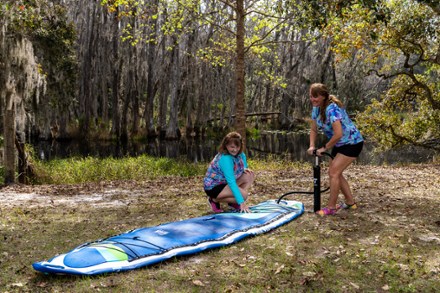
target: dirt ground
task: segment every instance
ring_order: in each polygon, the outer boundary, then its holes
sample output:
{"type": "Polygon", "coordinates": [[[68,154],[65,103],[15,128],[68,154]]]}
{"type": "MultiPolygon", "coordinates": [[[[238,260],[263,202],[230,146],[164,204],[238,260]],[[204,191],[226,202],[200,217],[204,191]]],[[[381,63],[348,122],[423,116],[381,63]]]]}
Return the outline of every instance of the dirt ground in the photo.
{"type": "MultiPolygon", "coordinates": [[[[423,266],[423,275],[430,284],[440,276],[440,249],[434,249],[440,247],[440,165],[430,164],[404,166],[378,166],[352,165],[345,174],[352,188],[359,206],[356,211],[341,211],[335,216],[321,218],[312,214],[313,200],[311,195],[296,195],[287,197],[304,202],[306,210],[305,216],[300,217],[293,226],[297,231],[317,231],[319,235],[332,235],[332,239],[321,238],[329,242],[321,247],[317,244],[313,249],[315,258],[330,257],[339,260],[338,252],[345,253],[336,247],[334,253],[328,248],[331,241],[344,241],[350,243],[355,239],[358,244],[353,249],[354,256],[366,250],[372,253],[371,247],[377,247],[380,258],[374,261],[385,262],[393,256],[393,249],[405,249],[406,254],[411,254],[410,260],[415,263],[406,264],[399,260],[397,264],[401,273],[406,272],[406,283],[417,282],[410,272],[412,266],[423,266]]],[[[175,177],[164,177],[140,182],[132,181],[124,181],[93,183],[70,185],[48,185],[30,186],[16,185],[0,188],[0,212],[16,209],[37,211],[41,207],[55,210],[59,207],[64,209],[121,210],[125,207],[146,206],[147,202],[154,211],[147,220],[163,222],[197,216],[210,213],[202,187],[202,176],[189,178],[175,177]],[[160,210],[161,205],[167,207],[165,216],[165,210],[160,210]]],[[[257,180],[251,190],[250,205],[269,199],[275,199],[287,192],[299,190],[312,191],[312,170],[308,166],[283,170],[256,170],[257,180]]],[[[347,285],[350,289],[369,288],[370,284],[355,284],[347,285]]],[[[305,272],[301,284],[305,284],[320,274],[309,276],[305,272]]],[[[328,193],[323,193],[322,204],[326,204],[328,193]]],[[[136,224],[127,220],[121,229],[126,229],[128,224],[136,224]]],[[[388,284],[377,285],[387,292],[388,284]]],[[[327,179],[324,174],[322,180],[324,185],[327,179]]],[[[368,259],[363,265],[370,266],[368,259]]]]}
{"type": "MultiPolygon", "coordinates": [[[[404,166],[375,166],[357,165],[351,166],[345,175],[350,184],[361,211],[364,216],[359,218],[360,222],[354,224],[367,226],[377,222],[387,225],[393,225],[397,228],[408,229],[417,226],[416,235],[424,241],[434,241],[440,243],[440,165],[429,164],[404,166]]],[[[202,188],[202,178],[198,177],[189,178],[164,177],[143,182],[129,181],[103,182],[72,185],[39,185],[35,186],[15,185],[0,188],[0,200],[2,208],[23,207],[67,206],[72,207],[83,205],[99,208],[114,207],[135,204],[148,195],[157,195],[163,193],[173,193],[177,196],[194,196],[195,201],[200,200],[200,204],[205,204],[202,188]]],[[[257,171],[257,179],[251,191],[252,195],[250,204],[260,202],[261,200],[277,198],[286,192],[297,190],[312,191],[311,170],[303,169],[293,170],[257,171]]],[[[313,209],[313,200],[310,195],[295,195],[286,197],[303,201],[308,211],[313,209]]],[[[327,198],[326,192],[322,196],[322,205],[325,206],[327,198]]],[[[325,168],[323,169],[322,184],[326,184],[325,168]]],[[[339,216],[343,217],[345,211],[341,211],[339,216]]]]}

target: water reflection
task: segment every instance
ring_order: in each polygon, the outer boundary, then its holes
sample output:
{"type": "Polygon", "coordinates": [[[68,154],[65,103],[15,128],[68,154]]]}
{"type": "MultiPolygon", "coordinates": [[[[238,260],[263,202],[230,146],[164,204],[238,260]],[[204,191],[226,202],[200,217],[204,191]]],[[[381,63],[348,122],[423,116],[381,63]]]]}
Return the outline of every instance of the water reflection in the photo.
{"type": "MultiPolygon", "coordinates": [[[[248,147],[249,156],[252,157],[263,158],[270,155],[293,161],[305,161],[310,160],[310,156],[306,153],[309,145],[309,135],[305,133],[296,133],[292,132],[288,133],[282,132],[265,132],[255,139],[249,139],[248,147]]],[[[322,143],[322,138],[318,139],[318,143],[322,143]]]]}
{"type": "Polygon", "coordinates": [[[39,141],[33,145],[41,160],[51,160],[59,158],[80,157],[92,156],[101,158],[110,157],[120,158],[125,157],[133,157],[146,154],[156,157],[185,158],[189,161],[194,162],[202,162],[209,161],[216,152],[218,147],[218,142],[211,140],[177,140],[173,141],[154,139],[146,142],[132,141],[125,143],[120,143],[105,141],[94,142],[73,140],[69,141],[39,141]]]}
{"type": "MultiPolygon", "coordinates": [[[[269,154],[275,155],[293,161],[311,161],[310,157],[307,153],[309,142],[309,133],[299,133],[269,132],[265,132],[257,139],[250,140],[249,145],[249,153],[251,157],[265,157],[269,154]]],[[[372,144],[366,141],[362,152],[356,163],[365,164],[380,165],[384,164],[409,163],[422,163],[431,162],[436,153],[432,150],[428,150],[420,147],[408,146],[402,147],[386,152],[377,152],[372,144]]],[[[317,144],[319,146],[325,143],[328,140],[322,135],[318,137],[317,144]]]]}
{"type": "MultiPolygon", "coordinates": [[[[192,162],[209,162],[216,153],[220,141],[212,139],[185,139],[173,141],[155,139],[144,142],[128,142],[124,144],[104,141],[57,141],[51,142],[41,141],[33,145],[41,160],[51,160],[56,158],[83,157],[89,156],[98,157],[130,157],[145,154],[157,157],[184,158],[192,162]]],[[[307,133],[264,132],[257,138],[249,138],[247,142],[247,152],[249,158],[264,158],[268,155],[294,161],[310,161],[311,159],[306,153],[309,143],[309,137],[307,133]]],[[[432,162],[435,152],[413,147],[406,147],[384,153],[374,153],[371,145],[367,142],[361,155],[357,161],[362,164],[382,164],[432,162]]],[[[318,144],[325,142],[324,138],[320,136],[318,144]]]]}

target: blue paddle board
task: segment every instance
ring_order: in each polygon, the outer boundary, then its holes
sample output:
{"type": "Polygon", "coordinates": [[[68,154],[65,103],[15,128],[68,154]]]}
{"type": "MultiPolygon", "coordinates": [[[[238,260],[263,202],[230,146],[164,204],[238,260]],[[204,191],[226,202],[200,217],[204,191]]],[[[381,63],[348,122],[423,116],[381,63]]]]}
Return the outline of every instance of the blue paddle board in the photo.
{"type": "Polygon", "coordinates": [[[287,223],[300,216],[305,211],[302,202],[284,200],[278,203],[274,200],[270,200],[251,207],[251,213],[227,212],[203,216],[175,222],[166,223],[159,226],[140,228],[107,238],[83,244],[67,253],[56,256],[48,260],[34,263],[33,268],[39,272],[57,274],[92,275],[131,270],[161,262],[176,256],[194,254],[209,249],[226,246],[236,242],[246,237],[264,233],[287,223]]]}

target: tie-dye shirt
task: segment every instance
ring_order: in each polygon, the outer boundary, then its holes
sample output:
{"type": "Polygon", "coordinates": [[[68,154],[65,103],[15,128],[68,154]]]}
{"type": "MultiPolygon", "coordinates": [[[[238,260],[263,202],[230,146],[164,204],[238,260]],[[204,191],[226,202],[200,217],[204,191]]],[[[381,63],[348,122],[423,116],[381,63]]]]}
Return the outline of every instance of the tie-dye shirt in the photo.
{"type": "Polygon", "coordinates": [[[336,144],[337,147],[344,145],[351,145],[356,144],[363,141],[363,137],[352,121],[349,117],[345,109],[341,108],[335,103],[330,103],[326,109],[326,121],[323,123],[321,119],[320,111],[320,107],[313,107],[312,114],[312,119],[316,121],[317,126],[319,130],[323,130],[324,134],[330,139],[334,134],[332,126],[334,122],[339,120],[341,122],[342,130],[343,134],[341,138],[336,144]]]}
{"type": "Polygon", "coordinates": [[[228,184],[238,204],[245,202],[243,198],[236,182],[236,181],[244,172],[248,168],[247,163],[246,156],[243,152],[235,156],[228,154],[218,153],[211,162],[207,170],[204,180],[204,190],[210,190],[217,186],[221,184],[228,184]]]}

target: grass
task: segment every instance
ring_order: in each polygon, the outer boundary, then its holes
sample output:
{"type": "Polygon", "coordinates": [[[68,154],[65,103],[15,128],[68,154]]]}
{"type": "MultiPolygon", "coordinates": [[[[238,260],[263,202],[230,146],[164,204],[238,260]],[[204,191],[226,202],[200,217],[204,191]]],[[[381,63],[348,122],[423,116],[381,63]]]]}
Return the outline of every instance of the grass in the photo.
{"type": "MultiPolygon", "coordinates": [[[[86,277],[44,275],[34,271],[30,264],[69,250],[85,242],[103,238],[135,228],[154,225],[208,214],[209,211],[201,185],[206,164],[194,165],[176,161],[150,162],[148,158],[143,157],[136,159],[121,159],[127,166],[116,160],[103,162],[91,159],[63,162],[63,167],[47,165],[49,175],[64,172],[63,177],[77,183],[6,187],[1,190],[0,223],[0,292],[275,292],[436,292],[440,286],[439,276],[440,270],[440,217],[433,211],[440,203],[439,165],[381,166],[352,166],[347,175],[361,207],[354,211],[342,211],[333,217],[320,218],[310,212],[313,203],[309,195],[299,195],[295,198],[305,203],[307,212],[294,221],[263,235],[246,239],[230,246],[190,256],[175,258],[159,264],[129,272],[86,277]],[[142,175],[117,180],[117,175],[137,168],[142,175]],[[100,177],[99,165],[112,177],[100,177]],[[81,171],[70,171],[77,163],[81,171]],[[29,195],[28,199],[21,199],[23,194],[29,195]],[[86,183],[88,177],[93,183],[86,183]]],[[[264,161],[251,161],[250,165],[256,171],[257,179],[251,191],[250,205],[274,198],[289,190],[312,190],[311,165],[272,160],[264,161]]],[[[324,193],[323,202],[328,198],[324,193]]]]}
{"type": "Polygon", "coordinates": [[[156,158],[146,155],[142,155],[137,157],[128,157],[119,159],[113,158],[106,158],[102,159],[93,157],[61,159],[53,160],[48,162],[42,161],[38,161],[34,164],[39,177],[35,178],[36,183],[57,184],[68,184],[117,180],[143,180],[149,178],[155,178],[159,176],[192,176],[203,173],[205,167],[201,164],[195,164],[185,161],[168,158],[156,158]]]}

